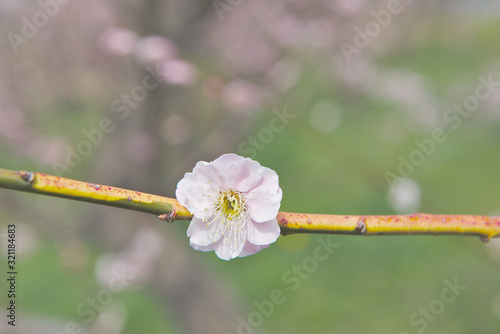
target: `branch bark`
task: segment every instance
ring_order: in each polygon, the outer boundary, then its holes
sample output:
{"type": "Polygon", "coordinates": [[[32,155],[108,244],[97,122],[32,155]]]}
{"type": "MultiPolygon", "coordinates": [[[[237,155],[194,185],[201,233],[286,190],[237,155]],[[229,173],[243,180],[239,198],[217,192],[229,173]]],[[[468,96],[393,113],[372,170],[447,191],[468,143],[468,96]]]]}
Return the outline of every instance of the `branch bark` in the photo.
{"type": "MultiPolygon", "coordinates": [[[[277,218],[283,235],[295,233],[323,233],[365,235],[416,235],[420,234],[435,235],[443,235],[450,234],[479,236],[483,241],[487,241],[491,238],[500,236],[500,216],[468,215],[450,215],[417,213],[409,215],[363,216],[351,215],[331,215],[279,212],[277,218]]],[[[154,214],[163,220],[170,222],[174,220],[190,220],[193,215],[175,199],[110,186],[100,185],[39,173],[20,171],[13,171],[0,169],[0,188],[6,188],[39,194],[66,198],[154,214]]]]}

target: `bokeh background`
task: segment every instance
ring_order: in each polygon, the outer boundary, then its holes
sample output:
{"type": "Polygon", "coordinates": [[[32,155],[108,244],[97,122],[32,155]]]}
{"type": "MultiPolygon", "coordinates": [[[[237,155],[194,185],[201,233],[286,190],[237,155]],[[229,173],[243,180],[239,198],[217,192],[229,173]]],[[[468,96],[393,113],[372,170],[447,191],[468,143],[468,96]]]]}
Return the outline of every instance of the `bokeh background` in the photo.
{"type": "MultiPolygon", "coordinates": [[[[209,161],[228,151],[248,156],[277,171],[284,194],[281,210],[288,211],[339,214],[387,214],[416,212],[495,215],[499,213],[500,86],[491,84],[486,98],[473,99],[483,80],[500,82],[500,7],[496,1],[439,1],[291,0],[272,2],[261,0],[77,1],[0,1],[0,167],[31,170],[173,197],[177,182],[200,160],[209,161]],[[416,141],[427,143],[440,128],[446,139],[428,145],[426,154],[416,141]],[[459,113],[453,106],[471,102],[471,112],[459,113]],[[397,182],[388,182],[388,175],[404,176],[397,182]]],[[[0,333],[385,333],[497,333],[500,325],[500,244],[494,241],[484,244],[474,237],[374,237],[299,235],[282,237],[268,249],[250,257],[224,262],[211,253],[195,252],[188,244],[185,221],[168,225],[151,215],[4,190],[0,192],[1,276],[7,272],[5,253],[7,224],[17,225],[18,251],[18,326],[8,326],[6,315],[1,315],[0,333]],[[312,265],[321,238],[339,245],[326,260],[312,265]],[[443,290],[457,282],[461,286],[452,302],[443,299],[443,290]],[[277,291],[282,293],[279,305],[266,303],[277,291]]],[[[0,284],[0,309],[5,310],[7,288],[4,278],[0,284]]]]}

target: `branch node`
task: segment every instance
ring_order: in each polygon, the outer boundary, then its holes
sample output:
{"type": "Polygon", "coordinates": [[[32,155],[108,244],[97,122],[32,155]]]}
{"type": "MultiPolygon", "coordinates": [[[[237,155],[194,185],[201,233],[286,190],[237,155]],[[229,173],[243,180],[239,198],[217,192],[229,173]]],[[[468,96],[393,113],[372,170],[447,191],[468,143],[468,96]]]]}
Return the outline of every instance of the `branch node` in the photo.
{"type": "Polygon", "coordinates": [[[490,241],[490,237],[486,236],[480,236],[480,241],[484,243],[488,243],[490,241]]]}
{"type": "Polygon", "coordinates": [[[172,213],[170,213],[162,214],[158,216],[159,219],[167,222],[168,223],[172,223],[174,221],[176,212],[175,207],[172,213]]]}
{"type": "Polygon", "coordinates": [[[90,183],[88,184],[96,190],[100,190],[102,186],[100,185],[90,183]]]}
{"type": "Polygon", "coordinates": [[[27,182],[31,184],[34,180],[34,173],[25,171],[20,171],[19,174],[22,179],[27,182]]]}
{"type": "Polygon", "coordinates": [[[367,228],[366,224],[363,220],[359,220],[355,228],[355,232],[360,233],[358,234],[363,234],[365,233],[367,228]]]}

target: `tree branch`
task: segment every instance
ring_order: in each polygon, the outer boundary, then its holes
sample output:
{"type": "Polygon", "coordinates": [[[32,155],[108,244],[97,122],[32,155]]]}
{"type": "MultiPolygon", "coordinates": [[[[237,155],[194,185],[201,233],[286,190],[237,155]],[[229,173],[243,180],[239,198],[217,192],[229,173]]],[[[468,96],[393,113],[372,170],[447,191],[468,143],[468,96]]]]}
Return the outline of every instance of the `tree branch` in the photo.
{"type": "Polygon", "coordinates": [[[0,187],[29,192],[39,194],[60,197],[138,211],[159,215],[162,220],[173,221],[173,219],[188,220],[193,217],[186,208],[179,204],[177,200],[165,197],[124,189],[78,181],[61,177],[53,176],[40,173],[36,173],[21,171],[13,171],[0,169],[0,187]]]}
{"type": "MultiPolygon", "coordinates": [[[[283,235],[295,233],[323,233],[365,235],[410,235],[425,234],[432,235],[451,234],[480,236],[483,241],[487,241],[491,238],[500,236],[500,216],[464,215],[448,215],[415,213],[410,215],[367,216],[343,215],[327,215],[279,212],[277,219],[283,235]]],[[[175,199],[124,189],[78,181],[70,179],[38,173],[0,169],[0,188],[5,188],[45,195],[54,196],[149,213],[158,215],[160,219],[170,222],[174,220],[191,220],[192,214],[175,199]]]]}

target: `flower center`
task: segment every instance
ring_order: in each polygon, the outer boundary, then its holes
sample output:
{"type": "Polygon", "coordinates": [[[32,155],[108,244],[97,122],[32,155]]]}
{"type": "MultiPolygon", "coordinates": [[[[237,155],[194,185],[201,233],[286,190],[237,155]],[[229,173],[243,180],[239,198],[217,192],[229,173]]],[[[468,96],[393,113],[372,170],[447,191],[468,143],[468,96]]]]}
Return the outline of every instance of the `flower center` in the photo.
{"type": "Polygon", "coordinates": [[[230,190],[226,190],[228,191],[220,192],[220,196],[218,201],[215,205],[215,209],[218,214],[222,219],[224,221],[228,223],[231,221],[236,220],[236,221],[240,220],[246,210],[245,202],[243,197],[241,193],[236,191],[230,190]]]}
{"type": "Polygon", "coordinates": [[[231,239],[235,242],[230,247],[237,247],[240,242],[245,242],[245,237],[242,233],[248,219],[248,210],[245,195],[240,192],[229,189],[231,190],[219,191],[218,198],[215,202],[212,211],[211,219],[203,219],[207,224],[207,228],[214,223],[216,224],[214,238],[214,242],[217,242],[217,237],[221,235],[224,236],[224,243],[231,239]]]}

